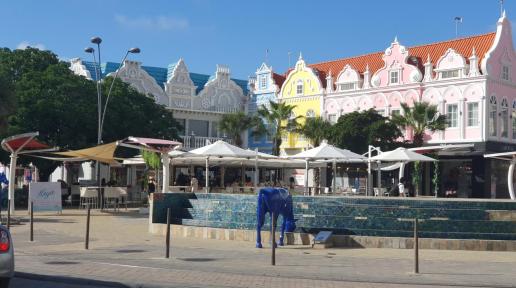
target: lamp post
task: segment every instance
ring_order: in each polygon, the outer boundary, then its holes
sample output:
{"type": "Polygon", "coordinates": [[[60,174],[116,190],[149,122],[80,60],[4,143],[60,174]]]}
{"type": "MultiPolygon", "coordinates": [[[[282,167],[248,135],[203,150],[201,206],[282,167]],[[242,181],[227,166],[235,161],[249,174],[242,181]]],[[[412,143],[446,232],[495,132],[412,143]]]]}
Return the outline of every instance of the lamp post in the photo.
{"type": "MultiPolygon", "coordinates": [[[[118,76],[119,71],[127,57],[130,54],[128,53],[137,54],[141,52],[139,48],[131,48],[127,50],[114,76],[107,94],[106,100],[103,107],[102,90],[102,80],[101,61],[100,44],[102,43],[102,39],[99,37],[92,37],[90,42],[97,45],[98,63],[95,53],[95,49],[91,47],[84,48],[84,51],[93,55],[93,59],[95,68],[96,83],[97,93],[97,100],[98,124],[97,143],[99,146],[102,142],[102,133],[107,107],[112,89],[115,82],[118,76]]],[[[103,209],[103,195],[101,195],[100,183],[100,162],[97,161],[96,177],[97,177],[98,194],[100,203],[100,208],[103,209]]]]}

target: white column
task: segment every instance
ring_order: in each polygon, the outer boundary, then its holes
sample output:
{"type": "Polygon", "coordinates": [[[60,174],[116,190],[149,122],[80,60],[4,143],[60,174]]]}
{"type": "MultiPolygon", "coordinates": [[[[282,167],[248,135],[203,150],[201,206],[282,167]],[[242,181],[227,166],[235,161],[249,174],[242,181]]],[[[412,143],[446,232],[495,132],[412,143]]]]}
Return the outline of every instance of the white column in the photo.
{"type": "Polygon", "coordinates": [[[163,173],[163,180],[162,193],[168,193],[169,191],[170,171],[170,159],[168,155],[168,153],[161,153],[162,157],[163,173]]]}
{"type": "Polygon", "coordinates": [[[8,199],[11,200],[10,211],[11,214],[14,214],[14,200],[15,180],[16,169],[17,161],[17,155],[18,154],[14,153],[9,157],[11,157],[9,169],[9,174],[8,195],[8,199]]]}
{"type": "Polygon", "coordinates": [[[258,158],[257,154],[258,152],[258,148],[255,148],[255,151],[257,155],[255,156],[254,179],[254,183],[255,191],[257,191],[258,187],[258,179],[259,175],[258,170],[258,158]]]}
{"type": "Polygon", "coordinates": [[[463,140],[465,136],[465,120],[467,116],[466,114],[465,103],[465,99],[463,98],[459,100],[459,109],[458,107],[459,113],[459,119],[460,139],[463,140]]]}
{"type": "Polygon", "coordinates": [[[486,127],[490,127],[484,123],[488,123],[489,119],[486,118],[487,113],[486,98],[485,96],[482,96],[479,105],[479,113],[478,118],[479,116],[479,122],[481,133],[481,137],[482,141],[486,141],[487,137],[486,136],[486,127]]]}
{"type": "Polygon", "coordinates": [[[401,162],[399,170],[399,182],[401,182],[401,178],[403,178],[404,174],[405,163],[403,162],[401,162]]]}
{"type": "Polygon", "coordinates": [[[372,180],[372,174],[371,168],[372,170],[371,162],[370,158],[371,158],[372,147],[370,144],[368,147],[368,172],[367,183],[366,192],[366,196],[369,196],[373,189],[372,190],[373,185],[372,180]]]}
{"type": "Polygon", "coordinates": [[[333,159],[332,168],[333,175],[332,192],[334,195],[336,192],[336,175],[337,177],[336,170],[337,170],[336,167],[336,161],[337,160],[333,159]]]}
{"type": "Polygon", "coordinates": [[[507,179],[509,192],[511,200],[516,200],[516,198],[514,190],[513,176],[514,168],[516,163],[516,159],[512,158],[514,159],[512,160],[508,170],[508,174],[507,179]]]}
{"type": "MultiPolygon", "coordinates": [[[[446,115],[446,111],[445,100],[439,102],[440,115],[446,115]]],[[[445,131],[439,131],[440,140],[444,140],[445,136],[445,131]]]]}
{"type": "Polygon", "coordinates": [[[379,192],[378,196],[382,196],[380,195],[381,185],[381,163],[379,160],[377,163],[378,172],[377,170],[378,184],[378,194],[379,192]]]}
{"type": "Polygon", "coordinates": [[[309,163],[307,159],[305,161],[305,170],[304,181],[305,191],[305,195],[308,195],[309,190],[308,187],[308,179],[309,163]]]}
{"type": "Polygon", "coordinates": [[[208,193],[209,193],[209,157],[206,157],[206,161],[205,174],[205,192],[208,193]]]}

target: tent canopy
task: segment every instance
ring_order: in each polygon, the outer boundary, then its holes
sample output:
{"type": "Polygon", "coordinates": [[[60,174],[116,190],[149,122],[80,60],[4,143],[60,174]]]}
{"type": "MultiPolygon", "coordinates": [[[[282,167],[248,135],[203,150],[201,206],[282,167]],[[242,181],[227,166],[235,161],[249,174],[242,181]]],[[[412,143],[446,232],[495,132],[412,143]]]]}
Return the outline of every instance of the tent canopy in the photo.
{"type": "MultiPolygon", "coordinates": [[[[53,154],[70,157],[72,161],[78,161],[93,160],[112,165],[119,165],[119,162],[114,159],[114,153],[117,147],[117,142],[110,142],[112,143],[104,144],[84,149],[62,152],[54,152],[53,154]]],[[[65,158],[54,159],[55,160],[59,160],[70,161],[65,158]]]]}
{"type": "Polygon", "coordinates": [[[420,161],[428,162],[433,161],[437,161],[430,157],[422,155],[418,153],[412,151],[401,147],[391,151],[384,152],[376,156],[370,158],[371,161],[394,162],[420,161]]]}
{"type": "Polygon", "coordinates": [[[341,149],[334,146],[323,142],[320,146],[304,151],[292,156],[287,157],[293,159],[323,160],[328,160],[333,159],[345,162],[363,162],[366,158],[363,156],[350,151],[345,149],[341,149]]]}

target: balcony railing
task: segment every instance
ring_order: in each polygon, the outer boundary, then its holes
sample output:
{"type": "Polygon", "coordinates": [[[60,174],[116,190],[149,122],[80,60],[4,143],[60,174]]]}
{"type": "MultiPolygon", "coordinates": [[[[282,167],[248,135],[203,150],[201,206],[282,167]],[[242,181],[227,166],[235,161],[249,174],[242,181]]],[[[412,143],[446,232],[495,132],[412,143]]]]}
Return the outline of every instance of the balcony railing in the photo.
{"type": "Polygon", "coordinates": [[[190,136],[181,136],[181,137],[183,144],[183,148],[187,150],[190,150],[202,147],[207,145],[208,144],[213,143],[219,140],[222,140],[228,143],[233,144],[233,143],[232,139],[228,138],[216,137],[212,137],[190,136]]]}

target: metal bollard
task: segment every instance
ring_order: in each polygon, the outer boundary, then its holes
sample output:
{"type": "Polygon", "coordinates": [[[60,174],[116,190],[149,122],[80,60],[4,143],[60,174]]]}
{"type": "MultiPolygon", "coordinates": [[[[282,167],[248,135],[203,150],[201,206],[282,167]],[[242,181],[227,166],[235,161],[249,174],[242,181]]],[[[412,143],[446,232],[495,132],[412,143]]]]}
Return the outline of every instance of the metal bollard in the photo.
{"type": "Polygon", "coordinates": [[[271,265],[275,266],[276,258],[275,251],[276,247],[275,238],[275,234],[276,224],[275,217],[274,213],[271,213],[271,247],[272,251],[271,256],[271,265]]]}
{"type": "Polygon", "coordinates": [[[87,215],[86,228],[85,245],[85,249],[88,250],[89,248],[89,241],[90,223],[90,211],[91,209],[89,203],[87,206],[87,215]]]}
{"type": "Polygon", "coordinates": [[[30,207],[30,242],[32,242],[34,241],[33,224],[33,203],[31,200],[30,207]]]}
{"type": "Polygon", "coordinates": [[[415,218],[414,221],[414,264],[414,273],[417,274],[419,273],[419,261],[418,234],[418,218],[415,218]]]}
{"type": "Polygon", "coordinates": [[[8,199],[7,212],[7,229],[10,230],[10,213],[11,199],[8,199]]]}
{"type": "Polygon", "coordinates": [[[167,208],[167,222],[166,239],[166,258],[170,258],[170,234],[171,216],[171,208],[167,208]]]}

